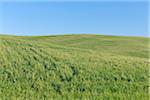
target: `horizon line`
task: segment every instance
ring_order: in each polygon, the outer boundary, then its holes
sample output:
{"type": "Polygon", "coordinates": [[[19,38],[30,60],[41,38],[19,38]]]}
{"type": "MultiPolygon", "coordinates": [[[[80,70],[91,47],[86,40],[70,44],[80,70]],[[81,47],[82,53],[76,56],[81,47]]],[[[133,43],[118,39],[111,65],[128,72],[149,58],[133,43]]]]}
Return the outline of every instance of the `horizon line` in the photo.
{"type": "Polygon", "coordinates": [[[146,35],[148,36],[136,35],[115,35],[109,34],[95,33],[64,33],[50,34],[46,34],[40,35],[34,34],[36,35],[31,34],[33,35],[29,34],[26,35],[16,34],[2,33],[0,33],[0,35],[14,36],[56,36],[60,35],[58,36],[62,35],[60,36],[67,35],[97,35],[110,36],[115,36],[128,37],[139,37],[150,38],[150,34],[146,35]]]}

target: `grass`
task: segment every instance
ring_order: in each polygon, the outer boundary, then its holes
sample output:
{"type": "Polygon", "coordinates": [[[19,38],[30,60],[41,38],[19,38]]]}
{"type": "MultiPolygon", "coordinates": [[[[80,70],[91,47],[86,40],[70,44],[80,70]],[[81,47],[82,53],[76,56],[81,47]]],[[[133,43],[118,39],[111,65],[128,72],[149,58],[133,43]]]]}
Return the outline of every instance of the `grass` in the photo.
{"type": "Polygon", "coordinates": [[[93,35],[69,35],[47,36],[10,36],[0,35],[0,98],[6,100],[14,99],[23,100],[29,99],[36,100],[48,99],[53,100],[79,100],[77,99],[86,100],[148,100],[149,98],[148,89],[149,85],[148,78],[149,80],[148,54],[149,50],[148,46],[149,38],[139,37],[123,37],[115,36],[93,35]]]}

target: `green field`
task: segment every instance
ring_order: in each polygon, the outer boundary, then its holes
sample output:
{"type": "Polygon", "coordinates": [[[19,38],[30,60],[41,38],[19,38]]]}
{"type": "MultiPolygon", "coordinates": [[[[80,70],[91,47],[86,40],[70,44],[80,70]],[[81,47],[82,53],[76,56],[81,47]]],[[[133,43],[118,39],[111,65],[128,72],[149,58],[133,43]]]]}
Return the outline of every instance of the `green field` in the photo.
{"type": "Polygon", "coordinates": [[[93,35],[63,35],[41,36],[20,36],[0,35],[0,100],[31,100],[44,100],[42,99],[51,100],[148,100],[149,74],[149,69],[148,54],[149,50],[148,46],[149,38],[141,37],[127,37],[115,36],[93,35]]]}

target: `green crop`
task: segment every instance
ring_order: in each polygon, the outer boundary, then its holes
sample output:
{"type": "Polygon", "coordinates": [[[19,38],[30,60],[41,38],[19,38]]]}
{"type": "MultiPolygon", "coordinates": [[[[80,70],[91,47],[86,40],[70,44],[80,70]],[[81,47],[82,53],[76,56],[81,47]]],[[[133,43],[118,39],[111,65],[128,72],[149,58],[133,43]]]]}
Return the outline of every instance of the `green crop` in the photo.
{"type": "Polygon", "coordinates": [[[0,35],[0,99],[5,100],[43,100],[43,99],[50,100],[148,100],[149,74],[148,52],[149,52],[148,44],[149,38],[139,37],[122,37],[114,36],[92,35],[69,35],[47,36],[10,36],[0,35]]]}

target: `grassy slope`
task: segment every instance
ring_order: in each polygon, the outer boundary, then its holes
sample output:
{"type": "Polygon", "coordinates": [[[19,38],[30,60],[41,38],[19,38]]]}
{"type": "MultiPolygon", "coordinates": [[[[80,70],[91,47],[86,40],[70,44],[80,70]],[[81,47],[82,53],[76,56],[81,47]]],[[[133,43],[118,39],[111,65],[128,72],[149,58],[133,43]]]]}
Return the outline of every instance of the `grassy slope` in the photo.
{"type": "Polygon", "coordinates": [[[4,98],[21,99],[29,98],[36,99],[50,98],[57,99],[68,99],[66,98],[77,99],[123,99],[148,100],[148,43],[149,39],[140,37],[118,37],[114,36],[92,35],[73,35],[51,36],[22,37],[10,36],[4,36],[0,35],[0,81],[0,97],[4,99],[4,98]]]}

